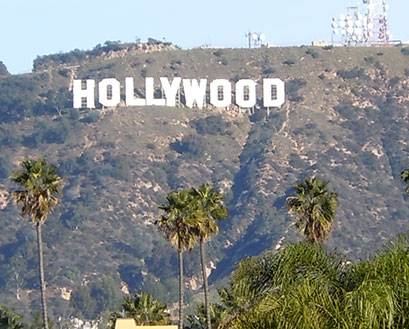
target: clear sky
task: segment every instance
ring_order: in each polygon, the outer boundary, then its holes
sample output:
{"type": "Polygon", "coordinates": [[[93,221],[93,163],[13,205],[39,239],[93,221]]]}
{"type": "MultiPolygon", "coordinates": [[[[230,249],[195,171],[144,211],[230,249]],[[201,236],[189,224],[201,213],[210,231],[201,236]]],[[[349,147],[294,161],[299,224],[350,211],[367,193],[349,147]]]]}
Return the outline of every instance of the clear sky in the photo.
{"type": "MultiPolygon", "coordinates": [[[[244,47],[248,44],[244,34],[249,31],[265,33],[267,41],[279,46],[310,44],[312,40],[331,40],[331,18],[347,12],[347,5],[361,4],[363,0],[253,0],[249,1],[235,0],[113,0],[0,0],[0,58],[11,73],[23,73],[31,71],[33,61],[37,56],[69,51],[75,49],[90,49],[106,40],[128,42],[134,41],[137,37],[144,41],[149,37],[161,40],[165,39],[185,49],[208,45],[230,47],[244,47]]],[[[392,34],[392,39],[409,40],[409,0],[388,0],[390,7],[388,14],[389,20],[389,29],[392,34]]]]}

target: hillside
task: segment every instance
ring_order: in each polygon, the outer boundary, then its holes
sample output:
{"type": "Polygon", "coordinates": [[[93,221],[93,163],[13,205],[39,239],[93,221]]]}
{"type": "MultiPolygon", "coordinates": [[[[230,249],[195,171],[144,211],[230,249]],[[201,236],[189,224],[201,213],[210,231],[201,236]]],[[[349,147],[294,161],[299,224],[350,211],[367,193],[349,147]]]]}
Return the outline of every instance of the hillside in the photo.
{"type": "MultiPolygon", "coordinates": [[[[104,287],[125,282],[130,291],[144,290],[167,302],[174,301],[177,293],[177,254],[159,234],[153,224],[159,214],[158,207],[170,190],[211,182],[225,193],[230,215],[221,225],[221,233],[208,244],[212,289],[224,282],[238,260],[301,238],[293,226],[294,220],[288,214],[284,204],[285,197],[292,193],[291,184],[312,174],[326,178],[339,195],[340,205],[335,225],[326,246],[352,260],[367,258],[398,234],[409,230],[409,208],[399,174],[408,165],[409,109],[409,53],[406,48],[329,48],[306,47],[243,49],[202,49],[180,50],[175,47],[137,49],[132,47],[89,55],[65,56],[63,61],[58,55],[36,59],[35,71],[30,74],[14,76],[0,73],[0,203],[3,233],[0,237],[0,297],[3,303],[21,309],[38,309],[35,233],[31,225],[20,217],[10,195],[14,187],[7,178],[25,157],[43,156],[57,165],[64,182],[62,203],[49,218],[44,228],[46,273],[53,314],[80,314],[87,297],[80,285],[98,281],[104,287]],[[145,76],[157,79],[162,76],[187,78],[228,79],[233,82],[243,79],[281,78],[286,84],[286,104],[267,115],[265,109],[256,110],[254,114],[233,107],[229,109],[206,108],[201,110],[183,107],[129,107],[86,109],[72,109],[72,80],[114,78],[122,82],[127,77],[134,77],[137,90],[143,95],[145,76]]],[[[194,250],[186,256],[187,285],[194,290],[200,289],[198,252],[194,250]]],[[[83,316],[91,318],[103,309],[93,309],[83,316]]]]}

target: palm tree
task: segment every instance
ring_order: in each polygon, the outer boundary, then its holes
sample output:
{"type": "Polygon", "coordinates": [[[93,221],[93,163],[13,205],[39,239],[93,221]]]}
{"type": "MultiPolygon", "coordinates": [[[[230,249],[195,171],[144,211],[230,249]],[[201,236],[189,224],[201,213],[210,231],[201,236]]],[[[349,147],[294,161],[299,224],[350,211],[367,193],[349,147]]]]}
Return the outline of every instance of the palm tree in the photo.
{"type": "Polygon", "coordinates": [[[197,217],[201,219],[197,224],[198,231],[197,232],[199,238],[200,250],[201,264],[203,279],[205,305],[207,324],[207,328],[211,329],[211,320],[210,309],[208,299],[208,282],[206,270],[206,262],[205,258],[206,254],[205,249],[205,243],[209,240],[212,235],[218,234],[219,230],[217,223],[217,221],[225,219],[228,215],[227,209],[223,204],[223,195],[213,189],[213,186],[209,184],[205,184],[196,189],[191,189],[191,193],[194,198],[197,207],[196,211],[197,217]]]}
{"type": "Polygon", "coordinates": [[[197,240],[197,224],[200,219],[196,218],[195,206],[193,202],[192,194],[187,190],[171,191],[166,197],[168,204],[159,206],[159,208],[165,212],[156,223],[156,224],[167,240],[171,242],[178,250],[179,266],[179,329],[183,329],[183,251],[193,248],[197,240]]]}
{"type": "Polygon", "coordinates": [[[324,240],[328,237],[335,215],[338,202],[338,196],[336,193],[328,191],[328,186],[329,182],[317,177],[307,177],[304,181],[293,184],[296,194],[288,197],[286,203],[290,213],[294,214],[298,219],[296,226],[304,235],[308,241],[312,243],[325,241],[324,240]]]}
{"type": "Polygon", "coordinates": [[[163,303],[153,298],[150,294],[144,293],[138,293],[132,297],[128,297],[124,298],[122,305],[124,314],[122,315],[116,312],[111,313],[111,323],[114,328],[116,319],[123,316],[134,319],[137,325],[164,325],[169,324],[169,315],[165,311],[167,306],[163,303]]]}
{"type": "Polygon", "coordinates": [[[405,169],[407,170],[402,171],[400,176],[402,180],[406,183],[408,183],[408,185],[405,190],[407,194],[408,193],[409,195],[409,169],[405,169]]]}
{"type": "Polygon", "coordinates": [[[44,159],[40,158],[36,160],[25,159],[22,163],[22,170],[15,172],[12,176],[12,181],[19,185],[22,189],[13,192],[13,197],[16,203],[21,205],[21,215],[31,217],[32,222],[36,225],[38,250],[39,273],[44,329],[48,329],[47,312],[47,307],[45,295],[45,287],[42,242],[42,227],[48,215],[59,202],[57,195],[60,194],[59,188],[61,184],[61,176],[57,174],[54,166],[48,165],[44,159]]]}

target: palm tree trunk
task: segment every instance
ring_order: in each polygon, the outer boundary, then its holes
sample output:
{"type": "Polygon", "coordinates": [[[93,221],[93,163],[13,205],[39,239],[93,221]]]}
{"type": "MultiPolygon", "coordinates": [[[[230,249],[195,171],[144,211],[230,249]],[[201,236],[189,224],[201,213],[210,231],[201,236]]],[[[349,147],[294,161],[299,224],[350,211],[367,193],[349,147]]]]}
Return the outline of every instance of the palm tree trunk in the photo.
{"type": "Polygon", "coordinates": [[[38,253],[39,269],[40,288],[41,294],[42,309],[43,317],[43,325],[44,329],[48,329],[47,311],[47,307],[45,293],[44,267],[43,262],[42,238],[41,227],[42,223],[38,223],[36,224],[37,232],[38,253]]]}
{"type": "Polygon", "coordinates": [[[180,241],[179,244],[178,252],[179,260],[179,318],[178,329],[183,329],[183,300],[184,296],[183,285],[183,250],[182,252],[180,245],[180,241]]]}
{"type": "Polygon", "coordinates": [[[210,308],[208,300],[208,281],[206,272],[205,261],[205,256],[206,258],[205,251],[205,245],[203,240],[201,237],[200,242],[200,249],[201,263],[203,279],[204,294],[205,304],[207,323],[207,329],[211,329],[211,323],[210,308]]]}

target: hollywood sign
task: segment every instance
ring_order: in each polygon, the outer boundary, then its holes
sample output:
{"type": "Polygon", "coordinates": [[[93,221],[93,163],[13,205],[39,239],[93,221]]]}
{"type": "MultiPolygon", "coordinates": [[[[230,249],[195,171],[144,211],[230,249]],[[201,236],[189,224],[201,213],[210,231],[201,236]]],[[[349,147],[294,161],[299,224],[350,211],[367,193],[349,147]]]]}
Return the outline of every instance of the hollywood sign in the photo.
{"type": "MultiPolygon", "coordinates": [[[[233,101],[233,87],[231,82],[225,79],[217,79],[212,81],[208,84],[207,79],[183,79],[179,77],[175,77],[172,81],[165,77],[159,77],[161,85],[162,94],[160,98],[155,98],[155,93],[154,78],[150,77],[145,77],[145,98],[136,97],[133,77],[125,77],[125,106],[164,106],[175,107],[177,99],[180,100],[181,85],[183,87],[185,106],[191,108],[196,107],[200,109],[205,106],[207,93],[209,90],[209,101],[214,107],[225,108],[231,105],[233,101]]],[[[265,78],[262,83],[263,105],[266,108],[274,107],[279,108],[285,103],[285,84],[281,79],[273,78],[265,78]]],[[[75,79],[73,82],[73,104],[74,108],[95,108],[95,94],[96,85],[95,80],[89,79],[84,81],[75,79]]],[[[241,79],[235,83],[234,90],[234,100],[236,105],[242,108],[253,108],[257,102],[257,82],[249,79],[241,79]]],[[[113,78],[102,79],[98,84],[98,99],[99,103],[106,107],[115,107],[119,105],[121,101],[121,84],[117,79],[113,78]]]]}

